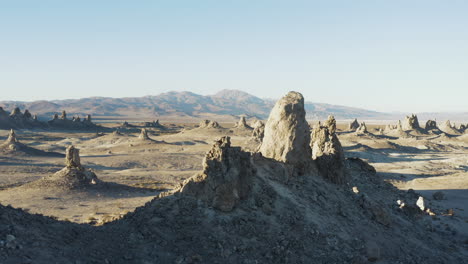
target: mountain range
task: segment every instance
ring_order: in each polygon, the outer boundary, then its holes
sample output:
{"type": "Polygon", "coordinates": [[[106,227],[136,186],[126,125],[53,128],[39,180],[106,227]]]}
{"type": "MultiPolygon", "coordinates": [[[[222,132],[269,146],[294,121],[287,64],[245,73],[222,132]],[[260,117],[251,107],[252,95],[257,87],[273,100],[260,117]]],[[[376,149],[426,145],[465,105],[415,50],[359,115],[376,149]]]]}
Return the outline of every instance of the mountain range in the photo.
{"type": "MultiPolygon", "coordinates": [[[[213,95],[201,95],[190,92],[168,92],[153,96],[119,98],[103,97],[94,97],[75,99],[24,102],[20,101],[1,101],[0,105],[6,110],[11,110],[15,107],[19,107],[23,110],[27,109],[32,113],[38,115],[40,119],[50,119],[54,113],[59,113],[64,109],[69,116],[79,115],[84,116],[91,113],[94,120],[150,120],[157,119],[171,121],[197,122],[201,119],[213,119],[218,121],[229,122],[236,120],[239,116],[243,115],[260,119],[266,119],[275,102],[271,99],[263,99],[239,90],[223,90],[213,95]]],[[[305,102],[305,108],[307,112],[307,120],[319,120],[326,119],[329,114],[334,115],[337,120],[347,120],[357,118],[363,120],[383,120],[402,119],[404,115],[396,113],[386,113],[351,107],[321,103],[305,102]]],[[[468,116],[468,113],[457,113],[457,117],[468,116]]],[[[439,113],[431,113],[431,115],[444,116],[439,113]]]]}

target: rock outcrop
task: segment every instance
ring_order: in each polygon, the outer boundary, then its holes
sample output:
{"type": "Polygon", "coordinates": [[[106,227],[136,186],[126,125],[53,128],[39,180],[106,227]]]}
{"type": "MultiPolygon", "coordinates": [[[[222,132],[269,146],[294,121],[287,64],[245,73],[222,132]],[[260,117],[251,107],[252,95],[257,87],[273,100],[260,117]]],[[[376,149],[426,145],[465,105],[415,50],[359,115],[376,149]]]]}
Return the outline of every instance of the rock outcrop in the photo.
{"type": "Polygon", "coordinates": [[[350,123],[348,129],[352,131],[356,131],[359,127],[360,125],[358,121],[356,120],[358,119],[354,119],[354,121],[350,123]]]}
{"type": "Polygon", "coordinates": [[[405,130],[420,130],[419,122],[417,116],[414,114],[410,115],[412,116],[406,116],[402,127],[404,131],[405,130]]]}
{"type": "Polygon", "coordinates": [[[141,140],[148,140],[150,139],[148,135],[147,130],[144,128],[142,128],[140,134],[138,138],[141,140]]]}
{"type": "Polygon", "coordinates": [[[239,120],[235,125],[235,128],[242,129],[252,129],[252,127],[251,127],[247,124],[245,116],[241,116],[239,120]]]}
{"type": "Polygon", "coordinates": [[[54,174],[50,176],[45,177],[37,181],[27,184],[27,187],[32,187],[47,188],[49,187],[63,189],[73,189],[85,187],[89,185],[93,185],[98,183],[99,181],[95,173],[88,169],[82,166],[79,153],[79,149],[75,148],[72,144],[72,146],[67,147],[66,151],[65,162],[65,167],[59,171],[54,174]]]}
{"type": "Polygon", "coordinates": [[[217,123],[219,122],[208,120],[204,120],[199,123],[199,128],[221,128],[221,126],[217,123]]]}
{"type": "Polygon", "coordinates": [[[439,130],[439,129],[435,120],[427,120],[426,124],[425,125],[425,130],[428,132],[432,130],[439,130]]]}
{"type": "Polygon", "coordinates": [[[250,183],[255,172],[250,160],[251,154],[247,152],[243,152],[240,147],[231,147],[230,138],[226,136],[215,142],[212,148],[206,155],[203,161],[203,171],[186,180],[180,189],[180,193],[193,196],[204,201],[212,207],[222,211],[232,211],[239,201],[246,198],[249,193],[251,187],[250,183]]]}
{"type": "Polygon", "coordinates": [[[4,149],[8,149],[13,151],[18,150],[23,146],[18,140],[17,141],[16,135],[13,129],[11,129],[8,136],[7,140],[4,143],[0,145],[0,148],[4,149]]]}
{"type": "Polygon", "coordinates": [[[459,130],[453,127],[450,121],[451,120],[447,120],[442,126],[441,124],[440,130],[448,134],[453,135],[457,135],[461,134],[459,130]]]}
{"type": "Polygon", "coordinates": [[[90,115],[82,119],[78,116],[79,117],[73,117],[72,119],[68,119],[66,111],[64,110],[59,118],[58,114],[54,114],[53,119],[48,121],[47,123],[50,128],[58,129],[75,130],[103,129],[103,128],[93,123],[90,115]]]}
{"type": "Polygon", "coordinates": [[[342,184],[346,183],[346,175],[344,170],[345,164],[345,158],[343,149],[339,140],[335,132],[330,132],[330,126],[317,126],[313,129],[311,139],[312,157],[316,162],[319,171],[322,176],[334,183],[338,184],[342,184]]]}
{"type": "Polygon", "coordinates": [[[335,134],[336,130],[336,121],[333,115],[330,115],[326,121],[325,120],[324,126],[327,127],[330,134],[335,134]]]}
{"type": "Polygon", "coordinates": [[[368,134],[368,132],[366,124],[363,121],[356,130],[356,134],[368,134]]]}
{"type": "Polygon", "coordinates": [[[259,121],[257,122],[256,122],[252,133],[252,137],[256,140],[260,142],[263,140],[265,128],[265,123],[261,122],[263,121],[259,121]]]}
{"type": "Polygon", "coordinates": [[[304,99],[301,93],[295,92],[290,92],[278,101],[277,101],[270,114],[265,126],[264,137],[260,149],[261,154],[265,157],[269,158],[292,165],[300,171],[304,171],[311,162],[310,133],[310,128],[305,118],[304,99]]]}

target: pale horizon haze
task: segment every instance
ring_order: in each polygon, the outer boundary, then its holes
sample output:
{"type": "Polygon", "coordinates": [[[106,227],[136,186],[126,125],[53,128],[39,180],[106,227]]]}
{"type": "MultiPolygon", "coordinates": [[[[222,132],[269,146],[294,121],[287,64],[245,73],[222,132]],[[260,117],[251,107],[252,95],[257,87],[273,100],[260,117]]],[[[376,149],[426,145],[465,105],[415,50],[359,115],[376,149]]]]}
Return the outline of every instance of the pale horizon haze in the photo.
{"type": "Polygon", "coordinates": [[[241,90],[262,98],[278,98],[292,90],[301,92],[307,101],[349,106],[385,112],[468,112],[468,2],[462,1],[215,1],[26,1],[0,1],[0,101],[14,100],[23,101],[65,99],[91,97],[138,97],[172,91],[187,91],[207,95],[226,89],[241,90]]]}

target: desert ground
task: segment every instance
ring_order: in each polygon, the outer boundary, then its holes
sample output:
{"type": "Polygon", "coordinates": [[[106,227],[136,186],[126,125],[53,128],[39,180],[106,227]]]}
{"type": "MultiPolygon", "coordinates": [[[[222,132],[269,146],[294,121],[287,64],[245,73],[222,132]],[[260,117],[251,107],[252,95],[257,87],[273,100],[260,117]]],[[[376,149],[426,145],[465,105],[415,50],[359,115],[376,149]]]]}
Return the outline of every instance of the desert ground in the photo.
{"type": "MultiPolygon", "coordinates": [[[[91,232],[104,232],[99,228],[116,225],[120,219],[133,219],[138,212],[155,202],[155,198],[180,188],[185,181],[205,168],[202,161],[215,142],[224,136],[229,136],[232,146],[240,147],[245,152],[258,152],[261,141],[255,140],[252,134],[257,120],[247,120],[247,128],[229,122],[203,127],[194,123],[177,123],[173,124],[163,123],[161,128],[145,128],[147,135],[142,136],[140,129],[118,130],[119,124],[110,122],[101,123],[113,132],[106,132],[27,129],[15,131],[17,140],[28,147],[43,151],[39,154],[19,151],[5,151],[0,154],[0,201],[3,206],[11,206],[29,214],[41,214],[58,223],[65,222],[91,232]],[[82,188],[62,188],[58,186],[44,186],[34,183],[52,175],[64,167],[64,154],[67,148],[72,145],[79,149],[82,166],[94,173],[99,181],[82,188]]],[[[390,131],[384,132],[385,122],[367,123],[367,130],[362,134],[349,129],[348,122],[338,122],[336,132],[347,159],[359,158],[373,166],[376,171],[375,178],[381,180],[383,185],[369,185],[362,178],[340,187],[343,192],[356,193],[368,190],[368,195],[396,211],[399,205],[398,196],[415,195],[424,199],[424,210],[412,216],[410,224],[399,223],[399,218],[391,220],[392,224],[385,220],[379,220],[378,214],[373,214],[372,218],[384,226],[379,228],[393,237],[387,226],[394,225],[421,225],[421,232],[438,233],[439,244],[443,244],[447,254],[457,252],[455,257],[444,262],[426,255],[418,259],[418,253],[411,257],[403,255],[397,262],[392,249],[379,248],[377,253],[363,241],[363,248],[349,249],[350,255],[345,257],[335,252],[336,258],[316,255],[317,263],[339,263],[345,259],[351,263],[415,263],[432,258],[435,263],[467,263],[468,253],[468,134],[427,134],[406,130],[404,134],[390,131]],[[353,253],[363,251],[367,257],[360,258],[353,253]]],[[[118,263],[132,260],[137,263],[205,263],[210,258],[202,252],[190,252],[190,257],[179,251],[175,256],[160,257],[158,262],[145,261],[129,253],[115,259],[107,257],[103,263],[118,263]]],[[[16,234],[17,247],[4,249],[1,263],[41,263],[54,255],[50,249],[42,260],[12,251],[27,248],[29,242],[22,243],[16,234]]],[[[223,249],[218,261],[224,258],[229,263],[254,263],[252,259],[243,262],[231,256],[234,252],[220,245],[223,249]]],[[[268,174],[269,170],[275,170],[274,165],[268,165],[268,161],[260,161],[259,173],[268,174]]],[[[289,257],[271,261],[281,263],[305,263],[302,259],[289,257]]],[[[354,213],[337,204],[340,215],[352,218],[354,213]]],[[[69,263],[98,263],[100,258],[98,254],[82,261],[69,263]]],[[[359,239],[349,238],[327,238],[325,243],[336,243],[334,247],[338,247],[340,239],[359,239]]],[[[0,141],[7,140],[10,130],[0,130],[0,141]]],[[[262,205],[261,209],[267,215],[272,215],[270,206],[262,205]]],[[[326,195],[319,195],[310,199],[323,203],[326,195]]],[[[359,233],[367,229],[350,225],[350,230],[355,229],[359,233]]],[[[368,236],[376,237],[383,236],[376,232],[368,236]]],[[[317,126],[316,121],[309,121],[311,127],[317,126]]],[[[153,219],[157,225],[161,219],[153,219]]],[[[286,252],[282,256],[287,256],[292,252],[286,252]]],[[[8,243],[11,237],[1,243],[8,243]]],[[[414,245],[408,247],[414,252],[414,245]]],[[[396,237],[401,236],[402,228],[396,237]]],[[[332,212],[334,208],[325,207],[332,212]]],[[[287,196],[284,189],[281,194],[287,196]]],[[[335,187],[325,187],[331,190],[335,187]]]]}

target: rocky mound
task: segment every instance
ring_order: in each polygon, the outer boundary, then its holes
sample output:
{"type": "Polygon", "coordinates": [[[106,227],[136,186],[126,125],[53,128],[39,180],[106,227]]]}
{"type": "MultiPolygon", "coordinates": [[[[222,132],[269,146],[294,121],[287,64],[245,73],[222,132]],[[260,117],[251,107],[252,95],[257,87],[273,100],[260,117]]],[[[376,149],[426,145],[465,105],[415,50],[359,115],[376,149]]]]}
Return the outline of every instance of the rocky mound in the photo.
{"type": "Polygon", "coordinates": [[[420,130],[419,122],[417,116],[414,114],[410,115],[412,116],[407,116],[406,115],[405,120],[402,126],[403,130],[420,130]]]}
{"type": "Polygon", "coordinates": [[[241,151],[240,147],[231,147],[230,137],[222,137],[220,140],[216,141],[211,150],[207,153],[203,162],[203,171],[200,173],[188,179],[184,182],[180,192],[185,195],[190,195],[206,202],[209,206],[222,211],[231,211],[238,204],[240,200],[245,199],[250,191],[252,178],[255,172],[250,160],[250,153],[241,151]]]}
{"type": "Polygon", "coordinates": [[[368,132],[366,124],[363,122],[361,123],[360,124],[358,128],[357,128],[355,133],[358,135],[362,135],[369,134],[369,132],[368,132]]]}
{"type": "Polygon", "coordinates": [[[198,127],[201,128],[208,128],[206,129],[215,128],[223,128],[217,123],[219,122],[208,120],[204,120],[200,122],[198,127]]]}
{"type": "Polygon", "coordinates": [[[144,128],[142,128],[139,137],[138,135],[138,139],[143,140],[150,140],[150,138],[149,138],[147,130],[144,128]]]}
{"type": "Polygon", "coordinates": [[[47,127],[47,125],[37,120],[37,116],[33,116],[27,109],[23,114],[19,107],[15,107],[9,115],[1,106],[0,108],[0,129],[14,129],[37,128],[43,128],[47,127]]]}
{"type": "Polygon", "coordinates": [[[360,125],[358,121],[356,120],[358,119],[354,119],[354,121],[349,124],[348,129],[351,131],[356,131],[359,127],[360,125]]]}
{"type": "Polygon", "coordinates": [[[290,92],[278,101],[273,108],[265,125],[264,137],[260,149],[261,154],[265,157],[269,158],[292,165],[301,172],[307,170],[311,162],[310,133],[310,128],[305,118],[304,101],[302,94],[295,92],[290,92]]]}
{"type": "Polygon", "coordinates": [[[13,154],[22,154],[36,156],[49,156],[62,157],[63,155],[59,153],[53,152],[48,152],[34,148],[28,146],[22,143],[20,143],[16,136],[16,134],[12,128],[9,133],[8,137],[4,143],[0,145],[0,152],[4,153],[13,154]]]}
{"type": "Polygon", "coordinates": [[[459,135],[461,134],[460,131],[453,126],[452,125],[450,121],[451,120],[447,120],[444,124],[440,126],[440,130],[448,134],[453,135],[459,135]]]}
{"type": "Polygon", "coordinates": [[[88,116],[82,119],[79,117],[73,117],[72,119],[68,119],[66,111],[64,110],[59,119],[58,114],[54,114],[53,119],[48,121],[47,123],[49,127],[57,129],[76,130],[102,129],[103,128],[93,123],[91,115],[86,115],[88,116]]]}
{"type": "Polygon", "coordinates": [[[400,120],[398,120],[397,125],[387,125],[384,131],[384,134],[388,136],[396,137],[401,138],[408,138],[412,137],[408,131],[403,130],[403,128],[400,120]]]}
{"type": "Polygon", "coordinates": [[[262,142],[264,135],[265,127],[265,123],[261,121],[257,121],[254,126],[254,128],[252,132],[252,136],[254,139],[255,140],[259,142],[262,142]]]}
{"type": "Polygon", "coordinates": [[[341,184],[347,183],[346,182],[344,167],[345,158],[342,146],[333,128],[336,130],[336,123],[325,122],[330,126],[317,126],[313,129],[311,139],[312,157],[315,161],[319,170],[320,174],[334,183],[341,184]]]}
{"type": "Polygon", "coordinates": [[[68,190],[80,188],[85,187],[92,184],[97,184],[99,181],[96,175],[91,170],[84,168],[81,164],[79,153],[79,149],[78,149],[73,146],[69,146],[66,150],[65,167],[59,171],[54,174],[50,176],[45,177],[37,181],[26,184],[24,187],[29,188],[56,188],[68,190]]]}
{"type": "Polygon", "coordinates": [[[234,127],[238,129],[245,129],[252,130],[252,127],[251,127],[247,124],[245,116],[241,116],[239,121],[236,123],[234,127]]]}
{"type": "Polygon", "coordinates": [[[427,120],[425,125],[425,129],[426,131],[435,130],[439,130],[437,124],[438,123],[434,120],[427,120]]]}

